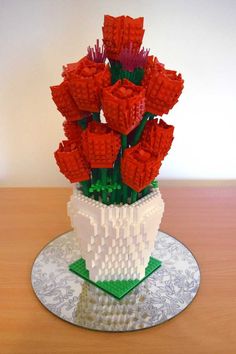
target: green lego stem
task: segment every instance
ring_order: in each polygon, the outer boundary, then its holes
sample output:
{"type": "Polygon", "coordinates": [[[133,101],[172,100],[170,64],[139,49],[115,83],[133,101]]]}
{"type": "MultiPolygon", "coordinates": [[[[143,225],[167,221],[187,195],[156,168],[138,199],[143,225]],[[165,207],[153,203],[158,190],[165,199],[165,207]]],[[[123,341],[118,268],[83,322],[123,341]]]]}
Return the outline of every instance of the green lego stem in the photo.
{"type": "Polygon", "coordinates": [[[127,147],[127,135],[122,134],[121,136],[122,150],[122,157],[124,155],[124,151],[127,147]]]}
{"type": "Polygon", "coordinates": [[[86,180],[88,181],[82,181],[80,182],[82,189],[83,193],[85,196],[89,196],[89,188],[90,180],[86,180]]]}
{"type": "MultiPolygon", "coordinates": [[[[112,173],[113,171],[113,175],[112,177],[113,183],[117,183],[119,179],[119,157],[118,157],[114,165],[113,169],[112,173]]],[[[110,202],[113,204],[117,202],[117,198],[118,190],[113,190],[115,191],[112,191],[111,195],[110,202]]]]}
{"type": "Polygon", "coordinates": [[[92,113],[93,119],[94,121],[101,122],[100,116],[100,112],[94,112],[92,113]]]}
{"type": "Polygon", "coordinates": [[[87,117],[84,118],[80,120],[77,120],[77,125],[80,126],[84,131],[86,129],[87,125],[87,117]]]}
{"type": "Polygon", "coordinates": [[[116,191],[112,191],[110,197],[110,204],[114,204],[116,200],[116,191]]]}
{"type": "Polygon", "coordinates": [[[95,184],[96,182],[96,169],[92,169],[92,184],[95,184]]]}
{"type": "Polygon", "coordinates": [[[147,112],[145,112],[143,116],[143,118],[140,124],[137,128],[135,132],[135,135],[131,144],[133,146],[137,144],[140,139],[141,136],[147,122],[148,118],[149,118],[149,119],[154,117],[155,116],[151,113],[147,112]]]}
{"type": "Polygon", "coordinates": [[[122,66],[120,62],[116,61],[111,61],[110,65],[111,65],[110,69],[111,71],[112,79],[112,84],[115,84],[118,80],[127,79],[133,83],[137,85],[140,85],[144,75],[144,69],[142,68],[135,68],[132,72],[127,70],[122,69],[122,66]]]}
{"type": "Polygon", "coordinates": [[[138,192],[136,192],[136,191],[132,189],[131,192],[131,204],[137,201],[138,196],[138,192]]]}
{"type": "Polygon", "coordinates": [[[122,200],[124,204],[127,203],[128,195],[128,187],[127,185],[123,183],[122,186],[122,200]]]}
{"type": "MultiPolygon", "coordinates": [[[[122,183],[122,200],[124,204],[127,203],[128,193],[128,186],[126,184],[122,183]]],[[[122,153],[122,157],[124,154],[124,152],[127,147],[127,135],[122,134],[121,137],[122,153]]]]}
{"type": "Polygon", "coordinates": [[[120,204],[121,203],[122,195],[122,189],[123,188],[119,189],[116,191],[115,198],[116,204],[120,204]]]}
{"type": "Polygon", "coordinates": [[[148,193],[149,195],[150,187],[148,186],[142,190],[142,197],[146,196],[148,193]]]}
{"type": "MultiPolygon", "coordinates": [[[[99,173],[98,169],[92,169],[92,184],[96,184],[98,177],[98,171],[99,173]]],[[[99,199],[99,193],[96,191],[93,192],[94,198],[94,199],[98,201],[99,199]]]]}
{"type": "Polygon", "coordinates": [[[111,77],[112,85],[116,83],[121,77],[120,76],[121,66],[120,62],[116,61],[111,61],[110,64],[111,77]]]}
{"type": "MultiPolygon", "coordinates": [[[[100,169],[101,175],[101,181],[103,185],[106,185],[107,181],[107,168],[102,168],[100,169]]],[[[106,190],[102,190],[102,202],[105,204],[107,204],[107,192],[106,190]]]]}

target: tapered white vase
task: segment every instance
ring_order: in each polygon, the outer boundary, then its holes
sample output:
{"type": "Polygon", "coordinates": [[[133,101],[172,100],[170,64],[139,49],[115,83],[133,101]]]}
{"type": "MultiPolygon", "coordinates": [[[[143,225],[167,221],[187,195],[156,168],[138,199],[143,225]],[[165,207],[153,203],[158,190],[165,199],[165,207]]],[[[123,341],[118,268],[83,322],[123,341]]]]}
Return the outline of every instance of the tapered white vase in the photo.
{"type": "Polygon", "coordinates": [[[100,202],[84,196],[81,191],[75,189],[68,203],[68,213],[73,228],[78,237],[81,256],[86,262],[86,267],[89,271],[89,278],[94,281],[142,279],[145,275],[145,269],[149,263],[149,259],[154,249],[154,245],[164,209],[164,204],[159,189],[152,189],[150,193],[133,204],[117,205],[105,205],[100,202]]]}

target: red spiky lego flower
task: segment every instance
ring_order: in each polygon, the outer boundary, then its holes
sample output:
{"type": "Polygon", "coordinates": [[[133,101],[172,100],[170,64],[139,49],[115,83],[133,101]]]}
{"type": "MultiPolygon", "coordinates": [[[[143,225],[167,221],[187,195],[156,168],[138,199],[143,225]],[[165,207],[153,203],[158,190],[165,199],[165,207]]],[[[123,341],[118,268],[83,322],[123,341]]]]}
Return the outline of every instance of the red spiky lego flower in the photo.
{"type": "Polygon", "coordinates": [[[136,191],[139,192],[149,185],[158,174],[159,173],[159,169],[161,165],[161,161],[158,157],[148,150],[142,147],[140,143],[133,147],[126,149],[122,158],[121,163],[121,171],[122,181],[130,187],[136,191]]]}
{"type": "Polygon", "coordinates": [[[171,147],[172,142],[174,138],[173,137],[174,127],[175,126],[166,124],[161,118],[159,123],[157,119],[152,120],[148,121],[146,125],[142,135],[140,141],[141,146],[147,149],[153,153],[153,154],[157,155],[160,160],[163,160],[166,155],[171,147]]]}
{"type": "Polygon", "coordinates": [[[60,172],[64,174],[70,181],[72,183],[78,182],[85,181],[90,179],[90,171],[87,163],[81,151],[76,142],[70,141],[63,141],[59,146],[58,150],[54,154],[57,164],[60,168],[60,172]]]}
{"type": "Polygon", "coordinates": [[[71,94],[79,109],[91,112],[97,112],[101,109],[100,95],[102,88],[110,85],[110,71],[108,66],[103,63],[97,63],[88,59],[89,58],[85,57],[77,63],[72,64],[68,64],[64,69],[63,74],[67,83],[71,94]]]}
{"type": "Polygon", "coordinates": [[[70,93],[69,88],[67,83],[63,81],[60,85],[50,87],[52,96],[52,98],[57,107],[58,111],[69,121],[79,120],[86,116],[89,113],[80,110],[76,104],[73,98],[70,93]]]}
{"type": "Polygon", "coordinates": [[[182,93],[184,80],[183,80],[181,74],[177,75],[176,71],[166,70],[163,65],[158,62],[156,58],[150,59],[145,69],[144,77],[142,81],[142,85],[146,88],[146,111],[161,116],[168,113],[171,108],[176,104],[181,93],[182,93]]]}
{"type": "Polygon", "coordinates": [[[145,111],[145,91],[143,87],[135,85],[125,78],[124,80],[119,80],[112,86],[108,87],[103,90],[102,99],[102,106],[105,117],[108,124],[111,128],[121,133],[126,135],[136,127],[140,122],[145,111]]]}
{"type": "Polygon", "coordinates": [[[103,36],[103,40],[106,52],[107,57],[112,60],[119,60],[119,54],[123,48],[128,48],[132,41],[133,50],[138,51],[142,43],[144,33],[143,24],[143,17],[138,18],[134,19],[128,16],[122,16],[116,17],[105,15],[104,17],[103,36]]]}
{"type": "Polygon", "coordinates": [[[82,136],[82,145],[84,154],[87,160],[92,168],[112,168],[115,160],[119,151],[121,145],[120,136],[119,134],[115,132],[106,124],[94,121],[89,123],[87,129],[83,131],[82,136]]]}

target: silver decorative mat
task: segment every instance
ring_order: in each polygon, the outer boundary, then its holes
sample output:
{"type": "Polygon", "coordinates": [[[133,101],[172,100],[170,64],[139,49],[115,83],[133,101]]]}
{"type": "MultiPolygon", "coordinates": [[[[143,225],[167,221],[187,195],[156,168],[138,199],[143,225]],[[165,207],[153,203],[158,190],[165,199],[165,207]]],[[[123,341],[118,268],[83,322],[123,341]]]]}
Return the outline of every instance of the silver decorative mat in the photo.
{"type": "Polygon", "coordinates": [[[121,300],[117,300],[96,287],[88,283],[68,270],[68,265],[80,258],[77,238],[73,231],[69,231],[50,242],[38,255],[33,265],[32,272],[32,286],[40,302],[51,312],[62,319],[75,325],[90,329],[104,331],[131,331],[151,327],[162,323],[174,317],[184,310],[192,301],[196,295],[200,284],[200,272],[197,262],[191,252],[179,241],[165,233],[160,231],[157,236],[153,256],[162,261],[162,266],[130,293],[121,300]]]}

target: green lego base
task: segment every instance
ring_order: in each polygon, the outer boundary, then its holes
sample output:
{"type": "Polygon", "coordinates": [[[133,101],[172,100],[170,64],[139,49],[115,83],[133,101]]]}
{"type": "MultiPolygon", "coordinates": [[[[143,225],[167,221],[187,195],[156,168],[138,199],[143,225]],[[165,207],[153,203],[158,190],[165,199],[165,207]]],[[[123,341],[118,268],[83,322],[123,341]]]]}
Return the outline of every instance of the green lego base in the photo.
{"type": "Polygon", "coordinates": [[[95,282],[89,279],[89,271],[86,269],[85,260],[82,258],[69,265],[69,270],[73,272],[90,283],[119,300],[120,300],[147,278],[156,270],[161,266],[161,261],[158,260],[152,257],[150,257],[149,263],[145,270],[145,275],[140,281],[139,279],[133,280],[127,280],[105,281],[99,281],[95,282]]]}

